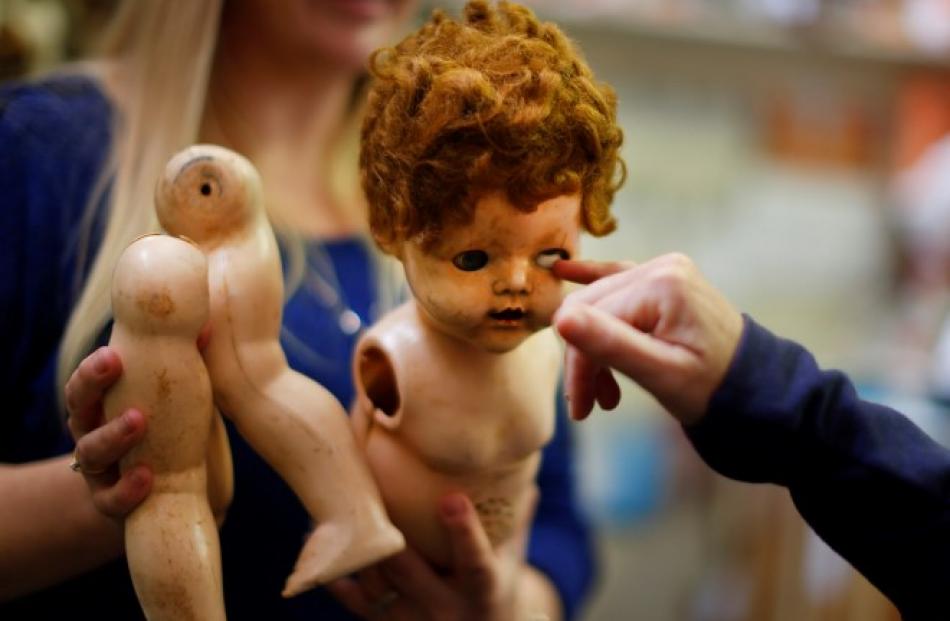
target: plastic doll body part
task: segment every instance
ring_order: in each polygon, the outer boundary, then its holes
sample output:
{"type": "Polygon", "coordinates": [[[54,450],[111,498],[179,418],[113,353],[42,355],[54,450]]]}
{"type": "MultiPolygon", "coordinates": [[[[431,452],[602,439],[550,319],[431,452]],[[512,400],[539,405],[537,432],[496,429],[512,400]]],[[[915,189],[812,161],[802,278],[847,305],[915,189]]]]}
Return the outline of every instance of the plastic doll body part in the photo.
{"type": "Polygon", "coordinates": [[[441,495],[461,490],[471,498],[490,540],[497,547],[512,545],[530,522],[535,498],[534,477],[540,462],[540,450],[553,434],[555,393],[560,351],[550,330],[544,330],[561,299],[561,282],[537,262],[539,256],[575,253],[579,231],[579,196],[559,196],[540,203],[532,213],[520,212],[500,192],[489,192],[477,201],[471,224],[450,227],[436,244],[423,245],[419,240],[404,241],[400,253],[414,298],[372,327],[358,345],[354,371],[360,397],[352,418],[392,517],[412,545],[437,565],[448,565],[451,552],[436,511],[441,495]]]}
{"type": "MultiPolygon", "coordinates": [[[[123,471],[140,463],[149,464],[154,474],[153,492],[125,520],[125,536],[127,557],[136,592],[147,618],[165,621],[225,620],[217,529],[208,498],[208,448],[213,428],[218,435],[224,432],[215,419],[209,378],[195,341],[208,316],[207,266],[204,255],[192,244],[168,236],[155,235],[138,238],[124,251],[114,271],[112,297],[115,320],[110,342],[123,361],[123,374],[104,399],[105,418],[112,420],[132,405],[142,410],[150,421],[145,439],[121,461],[123,471]]],[[[225,438],[215,438],[216,463],[209,466],[230,483],[230,455],[225,438]]],[[[228,482],[226,490],[216,490],[216,502],[227,504],[231,490],[228,482]]]]}
{"type": "Polygon", "coordinates": [[[402,549],[405,541],[388,519],[366,463],[356,447],[343,408],[325,388],[289,368],[279,342],[283,297],[282,274],[277,244],[264,212],[260,179],[247,159],[220,147],[201,145],[183,151],[170,160],[156,193],[159,219],[167,231],[194,239],[208,256],[208,278],[213,336],[205,354],[217,404],[260,455],[287,481],[318,525],[302,551],[284,592],[287,597],[369,565],[402,549]]]}
{"type": "Polygon", "coordinates": [[[578,243],[580,198],[576,195],[559,196],[539,203],[533,212],[526,213],[516,209],[502,192],[489,192],[478,199],[471,223],[447,228],[436,243],[423,243],[417,238],[402,242],[400,255],[422,319],[437,330],[466,341],[478,348],[497,353],[511,350],[533,333],[548,326],[562,296],[562,282],[539,264],[538,256],[574,254],[578,243]]]}

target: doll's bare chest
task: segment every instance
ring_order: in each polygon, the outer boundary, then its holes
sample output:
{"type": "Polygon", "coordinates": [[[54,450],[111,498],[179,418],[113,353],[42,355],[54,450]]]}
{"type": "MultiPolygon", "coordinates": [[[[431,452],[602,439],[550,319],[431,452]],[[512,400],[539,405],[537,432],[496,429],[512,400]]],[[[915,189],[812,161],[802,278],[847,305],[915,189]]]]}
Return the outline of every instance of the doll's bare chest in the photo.
{"type": "Polygon", "coordinates": [[[503,468],[526,460],[538,452],[553,436],[558,359],[557,349],[544,342],[530,340],[516,350],[501,355],[448,349],[424,338],[413,340],[411,348],[383,338],[372,341],[387,358],[392,368],[397,405],[392,411],[391,440],[403,444],[431,469],[454,475],[503,468]]]}
{"type": "Polygon", "coordinates": [[[430,466],[437,470],[448,472],[479,471],[522,461],[541,449],[552,436],[554,421],[554,383],[545,381],[524,369],[519,381],[503,384],[496,382],[481,386],[459,382],[406,382],[404,418],[398,433],[430,466]]]}

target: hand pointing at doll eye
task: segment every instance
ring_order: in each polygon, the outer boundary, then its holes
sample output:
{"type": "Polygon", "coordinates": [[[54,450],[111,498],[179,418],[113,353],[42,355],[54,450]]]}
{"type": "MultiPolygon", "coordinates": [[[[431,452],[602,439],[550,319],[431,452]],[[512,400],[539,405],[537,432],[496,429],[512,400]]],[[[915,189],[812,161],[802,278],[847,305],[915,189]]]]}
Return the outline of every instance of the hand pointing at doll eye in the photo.
{"type": "Polygon", "coordinates": [[[695,423],[703,414],[713,393],[724,377],[741,335],[743,322],[740,314],[704,279],[690,259],[680,254],[668,254],[642,264],[559,261],[552,269],[558,277],[590,286],[568,295],[554,317],[554,326],[568,344],[565,372],[565,383],[573,419],[581,419],[589,414],[596,399],[603,406],[615,405],[620,393],[606,371],[612,367],[637,382],[683,423],[695,423]]]}

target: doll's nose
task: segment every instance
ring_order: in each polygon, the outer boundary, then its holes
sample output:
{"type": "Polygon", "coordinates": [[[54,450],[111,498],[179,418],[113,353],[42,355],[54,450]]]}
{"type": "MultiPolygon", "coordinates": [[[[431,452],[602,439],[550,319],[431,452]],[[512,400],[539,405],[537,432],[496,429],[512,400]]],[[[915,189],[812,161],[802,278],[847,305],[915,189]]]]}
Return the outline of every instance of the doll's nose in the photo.
{"type": "Polygon", "coordinates": [[[493,292],[497,295],[505,295],[526,294],[530,292],[529,275],[529,266],[527,261],[518,260],[512,261],[505,265],[503,269],[493,284],[493,292]]]}

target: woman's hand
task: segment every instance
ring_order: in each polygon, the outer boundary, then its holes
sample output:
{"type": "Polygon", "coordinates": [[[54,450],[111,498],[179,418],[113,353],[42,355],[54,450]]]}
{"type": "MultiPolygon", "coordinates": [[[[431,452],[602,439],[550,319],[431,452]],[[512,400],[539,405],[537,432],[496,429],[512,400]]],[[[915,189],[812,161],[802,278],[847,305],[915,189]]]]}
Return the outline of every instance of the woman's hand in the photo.
{"type": "Polygon", "coordinates": [[[608,410],[619,402],[619,390],[609,369],[616,369],[637,382],[684,424],[695,423],[703,415],[713,394],[726,374],[743,330],[743,318],[717,290],[708,283],[689,258],[679,254],[668,254],[642,264],[559,261],[552,268],[558,277],[590,286],[569,295],[555,315],[553,324],[568,344],[565,367],[565,383],[573,419],[581,419],[588,415],[595,400],[608,410]]]}
{"type": "Polygon", "coordinates": [[[103,420],[103,395],[117,380],[122,372],[121,362],[116,352],[108,347],[102,347],[83,360],[67,382],[65,389],[69,429],[76,443],[74,458],[92,493],[93,502],[99,511],[115,519],[123,518],[144,500],[151,488],[153,477],[151,470],[145,466],[137,466],[120,475],[118,461],[143,438],[146,428],[146,419],[142,412],[131,408],[108,423],[103,420]]]}
{"type": "Polygon", "coordinates": [[[555,618],[559,615],[560,604],[553,588],[540,573],[526,566],[522,560],[523,542],[516,542],[510,549],[494,550],[469,499],[461,494],[451,494],[442,499],[440,510],[442,521],[450,536],[453,564],[448,575],[437,572],[417,553],[410,549],[363,571],[357,577],[343,578],[330,585],[330,590],[352,612],[367,620],[484,621],[520,621],[555,618]]]}

